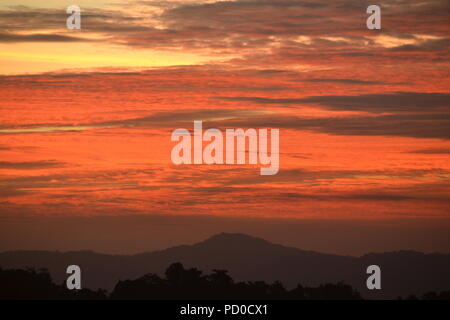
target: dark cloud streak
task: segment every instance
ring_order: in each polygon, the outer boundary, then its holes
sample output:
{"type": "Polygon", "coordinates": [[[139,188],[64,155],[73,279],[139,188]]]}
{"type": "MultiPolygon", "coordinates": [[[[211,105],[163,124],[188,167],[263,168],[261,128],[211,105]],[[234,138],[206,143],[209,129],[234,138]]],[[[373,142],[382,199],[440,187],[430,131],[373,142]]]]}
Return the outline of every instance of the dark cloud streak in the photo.
{"type": "Polygon", "coordinates": [[[424,112],[428,113],[432,111],[437,112],[450,112],[450,94],[446,93],[431,93],[409,92],[396,92],[394,93],[372,94],[365,94],[353,96],[341,95],[334,95],[314,96],[302,98],[276,98],[254,97],[217,97],[217,99],[232,101],[241,101],[250,102],[263,105],[290,105],[313,104],[318,104],[328,109],[346,111],[362,111],[374,113],[395,112],[424,112]]]}
{"type": "Polygon", "coordinates": [[[45,161],[38,161],[22,162],[18,162],[0,161],[0,169],[14,169],[18,170],[39,169],[46,169],[50,168],[61,167],[65,165],[65,163],[56,161],[54,160],[49,160],[45,161]]]}
{"type": "Polygon", "coordinates": [[[0,33],[0,42],[6,43],[23,42],[88,42],[94,40],[78,37],[76,37],[58,34],[28,34],[26,35],[20,34],[4,33],[0,33]]]}

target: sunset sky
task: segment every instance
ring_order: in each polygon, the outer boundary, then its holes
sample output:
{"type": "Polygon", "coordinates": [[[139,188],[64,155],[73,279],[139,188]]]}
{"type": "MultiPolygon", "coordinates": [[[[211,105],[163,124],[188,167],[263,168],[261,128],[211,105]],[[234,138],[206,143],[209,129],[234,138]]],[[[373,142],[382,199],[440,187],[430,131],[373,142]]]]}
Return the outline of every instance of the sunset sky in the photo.
{"type": "Polygon", "coordinates": [[[366,29],[366,8],[373,2],[354,0],[118,1],[2,1],[0,5],[0,237],[0,250],[23,249],[94,249],[106,252],[134,252],[194,241],[213,232],[237,230],[309,249],[352,254],[373,250],[409,249],[450,252],[450,61],[449,1],[433,0],[377,0],[382,10],[382,30],[366,29]],[[202,120],[205,128],[280,128],[280,172],[273,176],[259,176],[259,165],[172,165],[170,132],[178,128],[193,129],[193,120],[202,120]],[[66,8],[73,3],[81,7],[81,30],[66,30],[66,8]],[[127,241],[148,241],[136,221],[128,223],[132,216],[139,220],[145,215],[145,224],[153,242],[137,245],[127,241]],[[64,235],[71,227],[84,229],[85,242],[64,235]],[[365,245],[336,241],[346,235],[352,239],[365,239],[365,245]],[[92,226],[100,234],[109,234],[98,243],[92,226]],[[310,238],[301,238],[305,233],[309,225],[310,238]],[[116,247],[123,240],[130,246],[116,247]],[[361,225],[371,237],[362,235],[361,225]],[[266,231],[272,223],[277,230],[266,231]],[[108,223],[98,222],[109,217],[108,223]]]}

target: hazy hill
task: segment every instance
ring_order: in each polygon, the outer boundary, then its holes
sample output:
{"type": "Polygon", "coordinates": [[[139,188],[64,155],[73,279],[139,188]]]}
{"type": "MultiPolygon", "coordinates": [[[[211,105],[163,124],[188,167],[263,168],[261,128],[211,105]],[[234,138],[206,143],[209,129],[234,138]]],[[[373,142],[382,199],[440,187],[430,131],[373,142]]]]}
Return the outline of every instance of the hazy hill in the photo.
{"type": "Polygon", "coordinates": [[[358,290],[364,297],[383,298],[395,298],[400,295],[405,296],[411,294],[420,295],[428,291],[440,291],[450,289],[450,254],[426,254],[410,251],[382,253],[372,253],[359,257],[333,255],[301,250],[271,243],[264,240],[241,234],[227,234],[223,233],[196,244],[173,247],[165,250],[133,255],[106,255],[88,251],[66,252],[32,251],[16,251],[0,253],[0,266],[4,268],[21,268],[25,267],[46,268],[58,284],[66,280],[65,269],[69,264],[78,264],[82,270],[82,282],[84,287],[93,289],[102,288],[111,290],[118,280],[133,279],[150,272],[162,275],[167,266],[174,262],[181,262],[187,267],[197,267],[206,272],[212,269],[227,269],[236,281],[253,280],[264,280],[270,282],[279,280],[289,288],[299,283],[309,286],[316,286],[324,283],[344,281],[358,290]],[[380,265],[382,272],[382,290],[373,292],[366,289],[366,267],[372,264],[380,265]]]}

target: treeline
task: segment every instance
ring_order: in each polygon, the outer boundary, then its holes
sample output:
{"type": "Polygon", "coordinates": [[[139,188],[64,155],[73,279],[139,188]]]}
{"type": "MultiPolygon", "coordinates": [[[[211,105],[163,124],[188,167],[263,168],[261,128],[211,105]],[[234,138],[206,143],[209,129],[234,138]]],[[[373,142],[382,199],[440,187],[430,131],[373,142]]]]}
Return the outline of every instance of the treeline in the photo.
{"type": "Polygon", "coordinates": [[[94,291],[89,289],[73,290],[68,290],[65,284],[57,285],[53,282],[47,270],[43,269],[36,270],[32,269],[27,269],[23,270],[19,269],[9,270],[4,270],[0,269],[0,300],[86,300],[98,300],[107,298],[107,290],[102,290],[94,291]]]}
{"type": "MultiPolygon", "coordinates": [[[[342,283],[321,285],[317,287],[306,287],[299,285],[291,290],[286,289],[279,281],[269,284],[263,281],[247,282],[236,282],[231,278],[226,270],[213,270],[211,274],[203,275],[202,271],[195,268],[186,269],[181,263],[174,263],[167,268],[164,278],[152,273],[147,274],[135,280],[119,281],[112,292],[108,294],[106,290],[101,289],[96,291],[88,289],[74,290],[67,290],[65,283],[58,285],[53,282],[47,270],[43,269],[7,270],[0,269],[0,300],[23,299],[35,299],[40,300],[44,299],[69,300],[92,300],[115,299],[121,300],[134,299],[164,300],[187,299],[227,299],[238,300],[242,299],[267,300],[357,300],[362,299],[359,293],[349,285],[342,283]]],[[[406,299],[450,300],[450,290],[440,293],[430,292],[421,297],[411,296],[406,299]]]]}
{"type": "Polygon", "coordinates": [[[322,285],[316,288],[303,287],[299,284],[294,290],[287,290],[280,282],[276,282],[269,284],[263,281],[249,282],[236,282],[231,278],[226,270],[219,270],[215,269],[211,274],[203,275],[201,271],[195,268],[185,269],[181,263],[174,263],[165,271],[165,279],[153,274],[148,274],[138,279],[134,280],[120,281],[116,286],[110,297],[113,299],[257,299],[269,299],[273,300],[284,299],[309,300],[314,299],[343,299],[348,300],[361,299],[360,294],[350,286],[343,283],[322,285]]]}

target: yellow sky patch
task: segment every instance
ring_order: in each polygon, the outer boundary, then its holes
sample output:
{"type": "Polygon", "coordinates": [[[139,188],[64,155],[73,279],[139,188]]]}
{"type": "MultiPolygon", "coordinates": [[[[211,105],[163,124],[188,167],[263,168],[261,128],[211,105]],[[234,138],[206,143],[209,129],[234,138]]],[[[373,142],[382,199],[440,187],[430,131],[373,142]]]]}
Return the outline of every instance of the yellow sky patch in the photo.
{"type": "Polygon", "coordinates": [[[108,67],[152,67],[199,64],[211,60],[211,57],[207,57],[190,53],[178,52],[174,51],[170,52],[165,52],[145,49],[131,50],[114,46],[95,43],[80,43],[22,43],[6,44],[0,45],[0,55],[2,62],[0,66],[0,73],[9,75],[31,73],[47,72],[65,68],[85,68],[108,67]]]}

